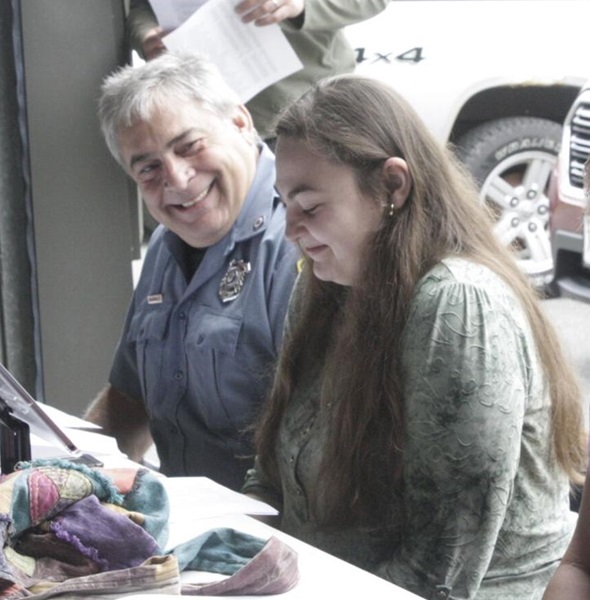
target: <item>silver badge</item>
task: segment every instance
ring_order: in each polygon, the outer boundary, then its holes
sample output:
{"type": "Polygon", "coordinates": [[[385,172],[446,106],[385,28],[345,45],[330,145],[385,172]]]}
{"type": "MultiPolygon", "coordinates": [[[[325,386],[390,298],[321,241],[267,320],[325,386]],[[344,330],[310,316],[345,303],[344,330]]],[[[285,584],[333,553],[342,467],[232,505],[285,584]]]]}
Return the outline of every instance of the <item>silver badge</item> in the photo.
{"type": "Polygon", "coordinates": [[[244,285],[246,274],[250,272],[251,266],[249,262],[234,259],[230,263],[227,271],[221,281],[219,289],[219,296],[223,303],[233,301],[240,293],[244,285]]]}

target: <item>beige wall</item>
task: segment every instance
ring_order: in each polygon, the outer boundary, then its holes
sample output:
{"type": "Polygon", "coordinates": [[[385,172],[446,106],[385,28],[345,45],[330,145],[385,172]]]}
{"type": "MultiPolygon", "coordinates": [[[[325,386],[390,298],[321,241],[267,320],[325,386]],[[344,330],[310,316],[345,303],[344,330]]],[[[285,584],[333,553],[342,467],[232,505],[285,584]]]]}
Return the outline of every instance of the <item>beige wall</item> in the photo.
{"type": "Polygon", "coordinates": [[[37,278],[36,329],[38,334],[37,353],[40,357],[43,398],[48,403],[79,415],[91,398],[106,381],[113,353],[132,288],[130,261],[134,245],[136,197],[127,179],[107,152],[99,132],[96,116],[96,102],[100,84],[104,76],[127,59],[123,39],[124,0],[21,0],[22,25],[31,183],[32,216],[37,278]]]}

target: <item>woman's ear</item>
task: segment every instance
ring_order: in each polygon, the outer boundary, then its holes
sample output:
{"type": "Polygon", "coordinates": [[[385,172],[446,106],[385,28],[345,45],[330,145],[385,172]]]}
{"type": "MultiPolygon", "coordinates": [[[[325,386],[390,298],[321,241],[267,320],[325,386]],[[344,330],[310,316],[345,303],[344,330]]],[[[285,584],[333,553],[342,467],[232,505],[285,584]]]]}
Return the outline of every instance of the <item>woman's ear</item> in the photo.
{"type": "Polygon", "coordinates": [[[385,162],[382,169],[382,176],[386,191],[387,191],[389,200],[395,209],[400,209],[404,204],[409,196],[412,185],[412,179],[406,161],[398,157],[390,157],[385,162]]]}

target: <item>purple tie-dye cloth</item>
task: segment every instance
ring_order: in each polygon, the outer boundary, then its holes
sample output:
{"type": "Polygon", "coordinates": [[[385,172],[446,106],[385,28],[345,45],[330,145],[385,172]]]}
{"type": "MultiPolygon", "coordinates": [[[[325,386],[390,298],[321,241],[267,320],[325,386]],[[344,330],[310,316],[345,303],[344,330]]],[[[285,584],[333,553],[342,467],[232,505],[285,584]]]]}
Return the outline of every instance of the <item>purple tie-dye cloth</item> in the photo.
{"type": "Polygon", "coordinates": [[[267,541],[229,529],[212,530],[166,553],[162,551],[167,542],[169,505],[166,493],[160,480],[145,469],[127,469],[99,470],[63,461],[40,461],[22,465],[21,469],[0,480],[0,597],[12,600],[23,598],[39,600],[56,596],[118,598],[143,591],[180,595],[261,594],[282,593],[296,585],[299,576],[296,552],[275,537],[267,541]],[[185,567],[230,575],[221,582],[180,587],[180,573],[185,567]]]}
{"type": "Polygon", "coordinates": [[[159,553],[158,546],[153,538],[124,514],[119,514],[101,505],[95,496],[88,496],[65,509],[49,523],[49,529],[59,539],[71,545],[83,555],[89,558],[99,566],[101,571],[115,570],[137,566],[152,556],[159,553]]]}

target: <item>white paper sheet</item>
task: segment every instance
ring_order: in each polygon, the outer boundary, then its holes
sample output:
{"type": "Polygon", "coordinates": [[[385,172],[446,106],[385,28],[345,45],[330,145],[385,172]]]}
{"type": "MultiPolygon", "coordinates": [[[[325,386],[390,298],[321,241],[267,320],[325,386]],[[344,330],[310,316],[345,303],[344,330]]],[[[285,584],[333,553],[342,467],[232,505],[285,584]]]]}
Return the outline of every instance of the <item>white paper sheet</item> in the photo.
{"type": "Polygon", "coordinates": [[[242,102],[246,102],[266,87],[302,68],[301,63],[278,25],[258,27],[252,23],[244,24],[234,9],[237,0],[209,0],[180,26],[164,38],[164,43],[168,49],[176,51],[192,51],[205,55],[216,64],[226,81],[238,94],[242,102]]]}
{"type": "Polygon", "coordinates": [[[277,515],[277,511],[269,505],[228,489],[205,477],[170,477],[163,480],[166,489],[170,500],[170,522],[175,523],[233,514],[264,515],[277,515]]]}
{"type": "Polygon", "coordinates": [[[41,403],[39,403],[39,407],[59,426],[63,428],[98,429],[97,430],[102,428],[100,426],[65,412],[53,406],[41,403]]]}
{"type": "MultiPolygon", "coordinates": [[[[116,441],[114,438],[104,435],[94,431],[88,431],[77,429],[64,429],[64,432],[76,446],[82,451],[101,458],[104,456],[115,457],[125,457],[118,449],[116,441]]],[[[31,448],[33,458],[70,458],[71,456],[67,451],[31,433],[31,448]]]]}

